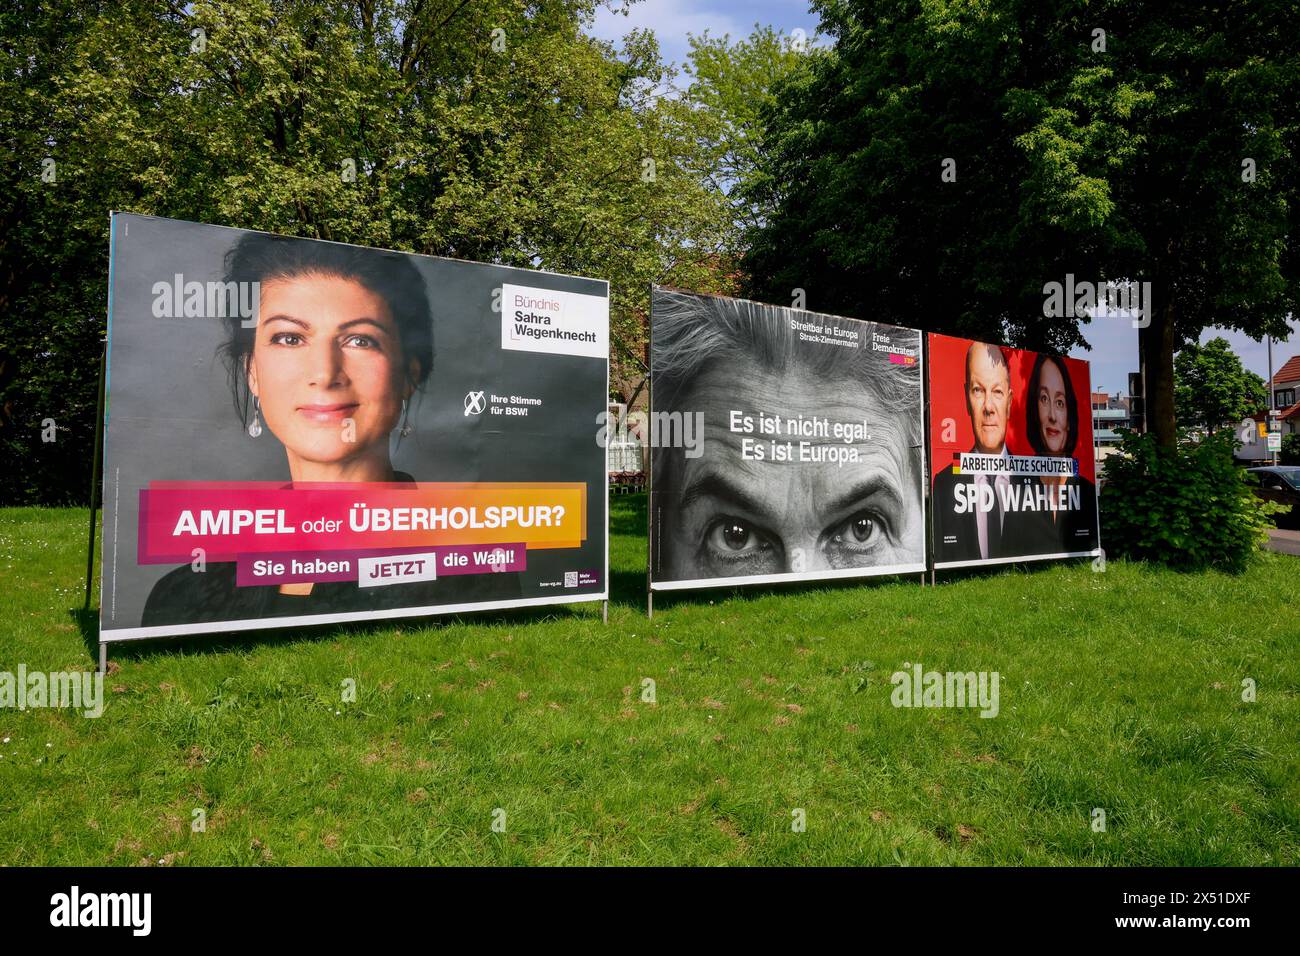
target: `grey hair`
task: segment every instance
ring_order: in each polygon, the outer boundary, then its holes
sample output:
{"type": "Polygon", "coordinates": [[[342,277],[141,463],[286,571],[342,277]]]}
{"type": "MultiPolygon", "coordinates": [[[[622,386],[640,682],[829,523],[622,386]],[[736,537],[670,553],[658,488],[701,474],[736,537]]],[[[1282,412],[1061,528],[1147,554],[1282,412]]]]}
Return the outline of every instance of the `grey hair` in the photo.
{"type": "MultiPolygon", "coordinates": [[[[923,405],[920,390],[920,340],[917,336],[917,363],[893,364],[889,352],[872,349],[876,332],[891,332],[891,339],[915,334],[886,325],[720,297],[653,289],[650,310],[650,402],[655,415],[679,416],[685,421],[694,411],[686,406],[695,390],[722,364],[757,364],[764,376],[778,377],[796,369],[829,384],[826,397],[839,400],[854,388],[880,421],[880,435],[875,437],[898,459],[906,497],[915,494],[914,511],[922,515],[923,405]],[[810,323],[858,332],[858,345],[817,345],[800,339],[801,331],[793,323],[810,323]]],[[[680,500],[679,484],[686,451],[671,444],[656,448],[651,463],[651,542],[651,567],[656,573],[675,566],[673,535],[660,532],[660,514],[666,515],[670,527],[680,500]]]]}
{"type": "MultiPolygon", "coordinates": [[[[899,427],[910,450],[921,447],[923,426],[920,387],[919,336],[917,341],[918,361],[913,365],[892,364],[888,352],[870,349],[875,331],[899,332],[895,326],[795,310],[738,299],[655,289],[652,298],[652,401],[655,412],[674,411],[704,373],[719,363],[748,359],[777,375],[793,368],[804,369],[821,378],[855,381],[874,396],[886,419],[899,427]],[[799,340],[799,331],[791,327],[791,320],[843,326],[847,321],[862,328],[858,348],[835,346],[809,348],[799,340]]],[[[663,462],[668,456],[659,455],[657,461],[663,462]]]]}

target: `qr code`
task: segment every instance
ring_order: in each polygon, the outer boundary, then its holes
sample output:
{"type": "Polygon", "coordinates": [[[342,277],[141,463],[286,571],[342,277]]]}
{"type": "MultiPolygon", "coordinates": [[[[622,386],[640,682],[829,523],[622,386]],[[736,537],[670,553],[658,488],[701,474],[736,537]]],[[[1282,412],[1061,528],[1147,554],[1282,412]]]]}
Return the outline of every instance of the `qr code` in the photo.
{"type": "Polygon", "coordinates": [[[573,588],[578,586],[578,574],[575,570],[574,572],[564,572],[564,586],[567,588],[573,588]]]}

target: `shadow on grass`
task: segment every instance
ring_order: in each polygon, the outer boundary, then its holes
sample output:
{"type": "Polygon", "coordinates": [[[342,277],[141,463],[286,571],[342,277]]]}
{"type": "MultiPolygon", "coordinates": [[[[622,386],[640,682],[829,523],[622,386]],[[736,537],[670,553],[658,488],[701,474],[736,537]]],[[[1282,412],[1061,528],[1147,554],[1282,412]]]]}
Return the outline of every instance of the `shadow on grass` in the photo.
{"type": "MultiPolygon", "coordinates": [[[[655,611],[666,610],[682,605],[700,604],[705,602],[736,601],[754,602],[767,597],[786,595],[794,596],[814,592],[820,593],[883,587],[898,582],[910,582],[915,585],[920,586],[920,573],[846,579],[807,580],[749,586],[731,586],[655,592],[654,603],[655,611]]],[[[640,578],[644,589],[644,574],[640,578]]],[[[644,594],[641,603],[644,608],[644,594]]]]}
{"type": "MultiPolygon", "coordinates": [[[[668,610],[679,605],[698,604],[705,600],[713,602],[734,600],[755,601],[765,597],[815,592],[819,593],[881,588],[897,583],[910,585],[919,589],[928,585],[931,576],[928,571],[896,575],[871,576],[859,578],[796,581],[755,586],[732,586],[655,592],[655,610],[668,610]]],[[[1018,562],[981,568],[977,567],[937,571],[936,583],[939,587],[972,579],[991,578],[1014,574],[1036,574],[1046,572],[1052,567],[1072,563],[1068,559],[1044,562],[1018,562]]],[[[918,590],[917,599],[923,601],[927,592],[918,590]]],[[[637,580],[644,586],[644,575],[636,575],[637,580]]],[[[1077,559],[1080,565],[1086,564],[1092,559],[1077,559]]],[[[640,601],[644,607],[644,593],[640,601]]]]}
{"type": "Polygon", "coordinates": [[[609,531],[611,536],[645,537],[647,530],[647,494],[643,493],[622,495],[611,495],[610,500],[609,531]]]}
{"type": "MultiPolygon", "coordinates": [[[[349,637],[366,637],[407,625],[439,630],[463,624],[499,624],[528,625],[562,617],[575,619],[598,613],[599,602],[581,603],[505,609],[486,609],[482,611],[395,618],[391,617],[306,626],[277,627],[273,618],[267,619],[265,628],[234,632],[215,632],[202,635],[111,641],[110,658],[131,660],[159,654],[192,655],[246,651],[307,641],[326,642],[349,637]]],[[[69,615],[79,629],[83,643],[92,659],[98,663],[99,627],[98,608],[69,610],[69,615]]]]}
{"type": "Polygon", "coordinates": [[[647,577],[645,571],[622,571],[611,568],[609,593],[611,606],[625,606],[644,610],[646,606],[647,577]]]}

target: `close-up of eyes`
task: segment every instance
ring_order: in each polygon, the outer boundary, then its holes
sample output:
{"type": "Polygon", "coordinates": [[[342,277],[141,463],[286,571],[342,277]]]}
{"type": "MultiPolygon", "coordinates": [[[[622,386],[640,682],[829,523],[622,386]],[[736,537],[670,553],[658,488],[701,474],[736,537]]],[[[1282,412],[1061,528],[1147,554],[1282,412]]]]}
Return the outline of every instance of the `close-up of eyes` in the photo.
{"type": "Polygon", "coordinates": [[[835,566],[854,563],[865,555],[873,553],[890,541],[890,529],[887,519],[875,510],[862,510],[831,529],[826,546],[830,563],[835,566]]]}
{"type": "MultiPolygon", "coordinates": [[[[380,341],[375,337],[370,335],[354,333],[344,337],[343,344],[349,347],[361,349],[380,349],[380,341]]],[[[304,336],[299,333],[291,332],[280,332],[271,336],[270,340],[271,344],[292,347],[297,347],[305,342],[304,336]]]]}
{"type": "MultiPolygon", "coordinates": [[[[700,546],[700,558],[717,573],[779,573],[791,570],[785,563],[786,553],[780,538],[769,530],[751,521],[730,516],[713,518],[706,526],[700,546]]],[[[889,519],[876,510],[864,509],[837,523],[822,534],[818,547],[828,567],[839,568],[861,566],[865,559],[869,564],[891,539],[889,519]]]]}
{"type": "Polygon", "coordinates": [[[784,570],[783,550],[776,536],[751,521],[724,515],[715,517],[707,523],[698,546],[697,560],[714,576],[778,573],[784,570]]]}
{"type": "Polygon", "coordinates": [[[881,523],[878,517],[871,513],[863,512],[851,518],[834,531],[831,537],[832,541],[845,544],[851,547],[856,546],[860,547],[874,543],[881,533],[881,523]]]}
{"type": "Polygon", "coordinates": [[[706,546],[725,556],[741,557],[750,556],[762,551],[770,551],[775,546],[753,525],[736,518],[724,517],[713,521],[706,532],[705,539],[706,546]]]}

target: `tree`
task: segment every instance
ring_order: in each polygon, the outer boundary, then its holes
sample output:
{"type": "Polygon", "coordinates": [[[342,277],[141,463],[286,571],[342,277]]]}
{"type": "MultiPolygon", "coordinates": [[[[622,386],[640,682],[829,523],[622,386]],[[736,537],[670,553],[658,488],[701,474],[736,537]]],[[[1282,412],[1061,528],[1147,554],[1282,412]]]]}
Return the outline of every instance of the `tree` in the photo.
{"type": "Polygon", "coordinates": [[[1284,435],[1278,464],[1285,465],[1300,465],[1300,433],[1284,435]]]}
{"type": "Polygon", "coordinates": [[[1300,8],[1291,0],[1225,0],[1214,5],[1194,2],[990,0],[980,5],[951,0],[814,0],[832,44],[781,85],[765,123],[769,142],[749,192],[774,210],[745,262],[755,294],[776,300],[805,287],[810,307],[1061,351],[1083,342],[1087,316],[1045,314],[1045,287],[1070,275],[1091,282],[1149,281],[1154,302],[1140,328],[1149,422],[1162,448],[1175,443],[1173,356],[1211,324],[1280,337],[1300,292],[1300,169],[1300,8]]]}
{"type": "Polygon", "coordinates": [[[1279,505],[1258,499],[1251,490],[1253,483],[1233,461],[1234,436],[1226,431],[1165,449],[1157,444],[1154,435],[1124,431],[1117,452],[1106,459],[1106,483],[1100,499],[1101,534],[1108,555],[1163,564],[1189,571],[1215,568],[1237,574],[1245,570],[1260,551],[1279,505]]]}
{"type": "Polygon", "coordinates": [[[737,249],[747,238],[749,233],[763,225],[765,211],[742,187],[755,177],[765,144],[762,122],[764,113],[775,105],[777,86],[795,70],[813,39],[782,35],[770,27],[756,25],[752,34],[733,43],[729,37],[691,36],[687,70],[692,79],[682,96],[698,115],[712,181],[732,202],[737,249]]]}
{"type": "MultiPolygon", "coordinates": [[[[704,260],[689,287],[692,291],[734,294],[742,284],[737,265],[750,232],[762,222],[763,210],[742,192],[742,185],[753,177],[762,145],[761,114],[772,101],[776,84],[793,70],[806,48],[807,38],[785,37],[769,27],[756,26],[751,36],[733,42],[730,37],[689,36],[690,50],[684,72],[691,80],[683,89],[668,72],[670,97],[661,107],[680,109],[678,116],[693,138],[696,174],[710,184],[715,195],[724,197],[729,205],[729,219],[711,256],[704,260]]],[[[638,314],[642,335],[636,336],[631,328],[613,341],[611,376],[613,397],[631,407],[643,393],[649,371],[645,353],[649,315],[638,314]]]]}
{"type": "Polygon", "coordinates": [[[698,111],[660,92],[672,79],[651,33],[633,32],[618,48],[585,35],[598,0],[164,0],[7,0],[0,19],[0,368],[9,369],[0,402],[12,415],[0,438],[4,459],[23,464],[0,472],[0,500],[55,503],[82,498],[88,485],[100,339],[104,334],[109,212],[114,209],[611,279],[612,351],[639,356],[645,337],[646,287],[650,281],[689,287],[717,282],[717,259],[733,232],[730,202],[713,182],[698,111]],[[58,442],[42,444],[40,424],[48,416],[58,421],[58,442]],[[41,179],[47,156],[57,164],[55,180],[41,179]]]}
{"type": "Polygon", "coordinates": [[[1175,359],[1175,400],[1178,424],[1183,427],[1200,427],[1211,434],[1225,427],[1236,427],[1244,419],[1267,407],[1267,390],[1263,378],[1245,368],[1226,340],[1217,336],[1202,346],[1192,342],[1184,346],[1175,359]]]}

